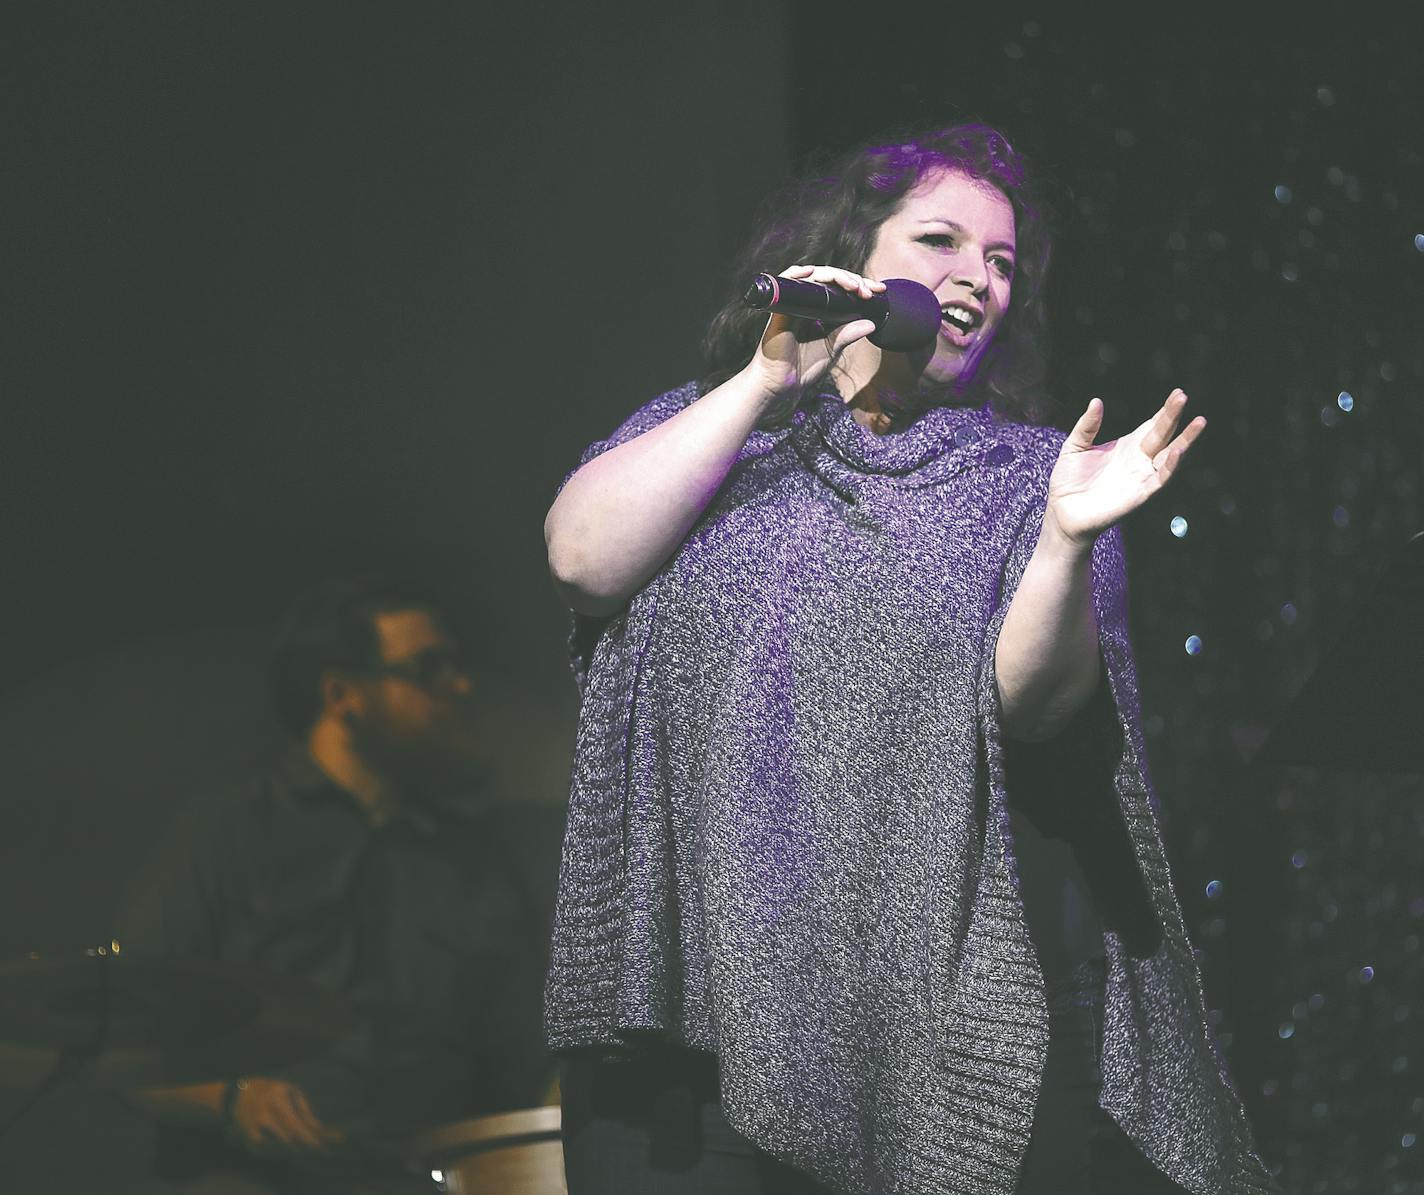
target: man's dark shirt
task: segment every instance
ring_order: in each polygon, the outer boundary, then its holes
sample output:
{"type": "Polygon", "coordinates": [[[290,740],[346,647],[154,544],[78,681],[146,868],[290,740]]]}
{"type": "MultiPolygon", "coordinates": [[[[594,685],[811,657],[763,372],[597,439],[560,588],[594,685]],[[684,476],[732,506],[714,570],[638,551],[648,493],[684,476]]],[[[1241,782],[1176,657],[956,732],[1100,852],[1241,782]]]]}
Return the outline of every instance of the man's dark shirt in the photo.
{"type": "Polygon", "coordinates": [[[407,1130],[539,1103],[552,1071],[543,1046],[541,994],[559,833],[552,811],[512,804],[463,808],[446,803],[401,806],[377,827],[353,797],[328,780],[304,750],[293,752],[186,811],[154,867],[139,876],[119,933],[126,953],[136,958],[163,955],[205,959],[294,977],[347,996],[364,1026],[332,1051],[271,1073],[302,1086],[319,1118],[357,1138],[396,1139],[407,1130]]]}

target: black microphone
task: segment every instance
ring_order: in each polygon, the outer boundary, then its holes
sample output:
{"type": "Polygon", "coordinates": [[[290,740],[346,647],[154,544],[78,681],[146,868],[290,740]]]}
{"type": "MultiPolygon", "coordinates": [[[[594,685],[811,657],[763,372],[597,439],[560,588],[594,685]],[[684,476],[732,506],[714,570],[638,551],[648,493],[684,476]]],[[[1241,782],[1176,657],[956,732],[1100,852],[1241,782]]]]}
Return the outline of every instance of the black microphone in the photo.
{"type": "Polygon", "coordinates": [[[837,287],[761,273],[755,278],[742,298],[748,307],[831,324],[843,324],[867,318],[876,323],[878,329],[866,339],[880,348],[895,351],[911,351],[929,346],[937,338],[942,316],[940,304],[930,289],[909,279],[885,279],[885,291],[866,299],[837,287]]]}

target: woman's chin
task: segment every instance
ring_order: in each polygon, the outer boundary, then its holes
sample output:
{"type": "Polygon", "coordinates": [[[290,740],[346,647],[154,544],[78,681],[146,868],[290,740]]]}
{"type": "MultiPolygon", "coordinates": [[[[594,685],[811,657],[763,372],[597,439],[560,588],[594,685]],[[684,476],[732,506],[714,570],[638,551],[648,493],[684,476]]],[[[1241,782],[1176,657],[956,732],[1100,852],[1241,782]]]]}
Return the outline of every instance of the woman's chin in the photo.
{"type": "Polygon", "coordinates": [[[924,395],[933,396],[936,405],[953,400],[956,395],[967,392],[972,389],[974,374],[972,363],[961,358],[949,361],[936,360],[929,363],[921,374],[920,390],[924,395]]]}

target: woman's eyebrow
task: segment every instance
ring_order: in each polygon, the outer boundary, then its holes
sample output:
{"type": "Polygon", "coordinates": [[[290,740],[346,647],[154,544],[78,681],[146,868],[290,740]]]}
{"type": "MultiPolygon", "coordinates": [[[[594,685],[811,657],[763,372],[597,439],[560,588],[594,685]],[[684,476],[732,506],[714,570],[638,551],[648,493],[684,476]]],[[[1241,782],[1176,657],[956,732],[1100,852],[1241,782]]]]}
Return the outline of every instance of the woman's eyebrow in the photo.
{"type": "MultiPolygon", "coordinates": [[[[944,217],[931,217],[919,222],[921,226],[930,225],[944,225],[957,234],[963,235],[966,231],[964,227],[955,221],[944,217]]],[[[989,243],[986,247],[990,249],[1001,249],[1016,252],[1015,242],[1003,240],[989,243]]]]}

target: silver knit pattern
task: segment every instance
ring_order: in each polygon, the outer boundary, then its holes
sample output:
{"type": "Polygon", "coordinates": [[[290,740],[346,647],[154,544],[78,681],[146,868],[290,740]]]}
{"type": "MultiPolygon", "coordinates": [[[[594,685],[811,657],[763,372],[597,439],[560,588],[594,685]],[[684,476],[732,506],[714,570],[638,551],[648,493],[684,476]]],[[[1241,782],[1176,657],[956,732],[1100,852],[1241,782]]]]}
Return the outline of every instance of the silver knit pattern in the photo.
{"type": "MultiPolygon", "coordinates": [[[[1036,540],[1061,432],[997,421],[985,410],[934,407],[901,432],[871,435],[831,392],[807,404],[789,428],[754,433],[717,497],[676,554],[616,618],[576,628],[576,665],[584,691],[546,1007],[552,1048],[635,1047],[650,1036],[718,1054],[727,1119],[758,1145],[840,1192],[910,1195],[1011,1195],[1027,1144],[1047,1042],[1044,984],[1025,924],[1008,836],[993,652],[1003,615],[1036,540]]],[[[1120,540],[1115,530],[1100,537],[1092,564],[1104,662],[1125,739],[1115,791],[1163,937],[1155,955],[1136,959],[1108,934],[1102,1104],[1150,1161],[1193,1195],[1272,1190],[1207,1028],[1199,975],[1164,860],[1141,736],[1120,540]]],[[[584,459],[645,431],[697,398],[691,385],[653,401],[584,459]]]]}

